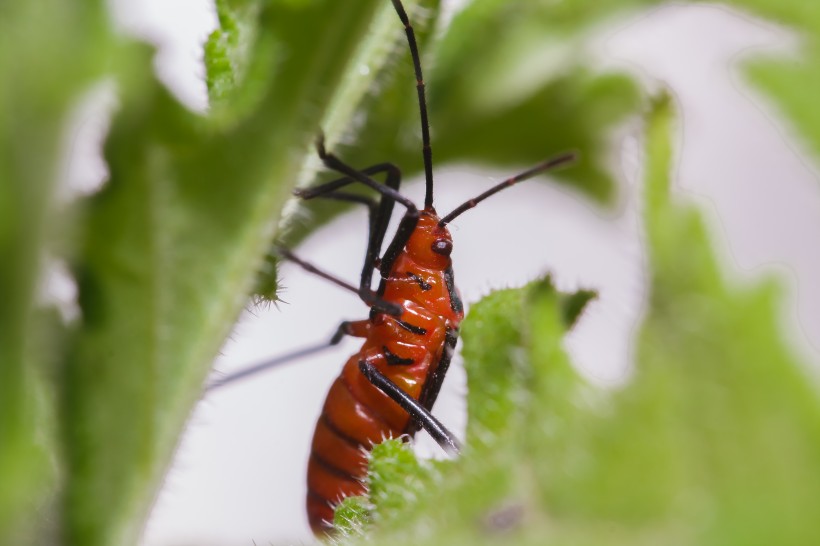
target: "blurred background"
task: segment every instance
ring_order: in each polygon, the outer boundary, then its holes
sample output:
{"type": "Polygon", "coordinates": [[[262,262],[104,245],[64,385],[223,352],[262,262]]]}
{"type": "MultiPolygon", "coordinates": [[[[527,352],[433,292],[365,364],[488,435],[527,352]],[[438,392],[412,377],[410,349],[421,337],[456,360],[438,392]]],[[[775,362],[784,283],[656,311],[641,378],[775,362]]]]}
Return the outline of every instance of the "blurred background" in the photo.
{"type": "MultiPolygon", "coordinates": [[[[801,143],[764,96],[745,83],[737,63],[757,53],[788,56],[796,46],[795,38],[783,28],[720,7],[672,5],[596,30],[598,63],[630,71],[652,88],[667,85],[677,100],[682,120],[675,198],[697,204],[706,215],[726,273],[740,282],[773,273],[785,280],[790,290],[782,311],[782,330],[802,360],[820,366],[820,246],[812,235],[820,233],[820,194],[817,173],[801,143]]],[[[349,340],[320,356],[304,359],[204,396],[193,414],[148,523],[142,545],[312,543],[303,511],[304,477],[310,439],[326,390],[358,342],[349,340]]],[[[619,198],[614,209],[602,209],[568,188],[532,181],[495,197],[452,224],[456,281],[468,306],[492,289],[519,285],[550,272],[560,289],[593,288],[601,294],[565,343],[576,364],[590,381],[613,388],[629,379],[632,337],[641,321],[646,290],[645,255],[640,214],[639,172],[640,128],[637,122],[620,128],[621,152],[610,159],[619,179],[619,198]]],[[[287,264],[281,268],[282,302],[275,305],[250,305],[214,364],[219,375],[265,359],[328,339],[341,320],[364,318],[368,310],[352,295],[287,264]]],[[[215,7],[208,0],[117,0],[112,3],[114,18],[121,31],[156,44],[155,70],[173,93],[193,111],[205,111],[207,103],[201,45],[216,25],[215,7]]],[[[115,101],[113,89],[103,83],[77,108],[68,140],[68,183],[89,190],[89,181],[105,179],[105,169],[97,148],[115,101]]],[[[300,246],[299,255],[345,279],[356,280],[365,246],[366,215],[356,210],[317,231],[300,246]]],[[[474,166],[447,164],[437,169],[437,207],[445,212],[513,172],[487,172],[474,166]]],[[[435,411],[457,433],[463,430],[464,375],[457,360],[435,411]]],[[[417,180],[409,180],[403,190],[418,202],[423,192],[417,180]]],[[[431,456],[440,456],[429,440],[419,435],[419,450],[431,456]]],[[[464,2],[448,2],[444,13],[453,14],[464,2]]]]}

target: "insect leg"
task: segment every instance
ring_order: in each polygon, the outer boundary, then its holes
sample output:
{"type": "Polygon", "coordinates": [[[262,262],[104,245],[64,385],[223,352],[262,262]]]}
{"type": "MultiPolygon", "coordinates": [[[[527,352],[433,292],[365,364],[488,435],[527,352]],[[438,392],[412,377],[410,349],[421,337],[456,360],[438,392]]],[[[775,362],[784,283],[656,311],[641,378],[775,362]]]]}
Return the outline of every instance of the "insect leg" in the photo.
{"type": "Polygon", "coordinates": [[[380,295],[384,287],[384,281],[389,275],[394,262],[403,249],[410,237],[418,222],[418,211],[415,216],[411,216],[408,211],[402,219],[396,232],[381,261],[380,268],[380,274],[382,278],[382,285],[379,290],[380,295]]]}
{"type": "Polygon", "coordinates": [[[368,328],[370,324],[370,320],[360,320],[358,321],[345,321],[340,324],[328,342],[300,349],[296,351],[246,367],[236,372],[216,379],[208,384],[205,391],[211,391],[231,383],[274,368],[278,366],[322,351],[338,344],[344,336],[361,337],[366,337],[368,328]]]}
{"type": "MultiPolygon", "coordinates": [[[[307,199],[318,197],[325,197],[338,200],[362,202],[370,207],[370,235],[365,260],[360,279],[360,291],[369,290],[371,284],[373,267],[380,251],[392,212],[394,201],[390,195],[383,194],[377,209],[374,201],[362,196],[334,191],[338,188],[358,180],[349,177],[345,177],[314,188],[294,193],[307,199]]],[[[386,278],[394,261],[405,245],[418,221],[418,212],[408,210],[401,222],[394,237],[381,261],[380,272],[382,278],[386,278]]],[[[397,191],[401,181],[400,172],[394,165],[387,163],[364,169],[364,173],[374,173],[383,168],[389,168],[385,185],[397,191]]]]}
{"type": "MultiPolygon", "coordinates": [[[[365,259],[360,278],[360,290],[370,289],[374,265],[379,255],[395,202],[390,196],[383,194],[378,206],[371,200],[364,201],[365,197],[337,191],[336,190],[358,181],[350,175],[309,189],[298,190],[293,193],[304,199],[312,199],[318,197],[349,201],[356,201],[367,204],[370,208],[370,231],[365,259]]],[[[383,172],[387,175],[383,184],[397,193],[401,182],[401,173],[397,166],[390,163],[382,163],[367,168],[360,172],[367,175],[378,174],[383,172]]]]}
{"type": "MultiPolygon", "coordinates": [[[[351,193],[334,191],[319,196],[320,198],[347,202],[351,202],[363,204],[368,207],[368,247],[362,273],[363,277],[366,271],[372,274],[373,266],[373,257],[370,256],[371,252],[371,248],[374,244],[374,236],[376,236],[378,227],[379,214],[381,209],[380,204],[373,199],[367,196],[351,193]]],[[[365,286],[364,282],[360,282],[360,287],[365,286]]],[[[369,288],[369,281],[366,286],[369,288]]],[[[378,242],[380,247],[381,241],[378,242]]]]}
{"type": "MultiPolygon", "coordinates": [[[[443,352],[440,360],[434,371],[430,374],[425,382],[419,397],[419,401],[425,408],[430,408],[434,405],[442,386],[445,377],[452,359],[458,337],[458,329],[447,328],[443,352]]],[[[405,431],[411,433],[418,429],[409,429],[405,431]]]]}
{"type": "MultiPolygon", "coordinates": [[[[387,199],[397,202],[407,209],[401,221],[396,233],[387,250],[380,266],[380,272],[383,280],[387,277],[394,261],[403,248],[418,223],[419,211],[413,202],[388,185],[381,185],[366,174],[353,168],[325,150],[323,136],[317,138],[317,150],[320,157],[326,166],[372,188],[382,194],[382,203],[387,199]]],[[[296,195],[303,196],[304,192],[297,192],[296,195]]],[[[384,288],[383,283],[380,292],[384,288]]]]}
{"type": "Polygon", "coordinates": [[[268,370],[297,359],[311,355],[320,352],[333,346],[333,343],[323,343],[318,345],[305,348],[261,362],[257,364],[246,367],[236,372],[224,376],[214,380],[207,385],[205,391],[211,391],[237,381],[268,370]]]}
{"type": "Polygon", "coordinates": [[[280,247],[278,250],[282,258],[286,259],[298,265],[307,271],[323,278],[347,290],[357,293],[364,302],[369,306],[375,308],[380,312],[386,313],[395,316],[401,316],[403,310],[400,305],[382,300],[379,295],[369,289],[362,290],[331,274],[319,269],[311,264],[299,258],[286,248],[280,247]]]}
{"type": "MultiPolygon", "coordinates": [[[[308,188],[300,188],[293,191],[294,195],[306,200],[308,200],[326,195],[329,193],[359,181],[359,180],[350,176],[347,176],[308,188]]],[[[381,163],[365,168],[359,172],[369,176],[385,172],[388,176],[388,181],[392,178],[400,179],[400,172],[397,166],[391,163],[381,163]]],[[[390,182],[386,181],[387,186],[393,187],[390,182]]],[[[394,189],[398,190],[397,184],[394,189]]]]}
{"type": "Polygon", "coordinates": [[[330,341],[330,345],[337,345],[345,335],[356,337],[366,337],[370,324],[370,320],[366,319],[365,320],[351,321],[345,321],[340,324],[330,341]]]}
{"type": "MultiPolygon", "coordinates": [[[[316,143],[318,155],[326,167],[345,175],[375,190],[384,196],[388,196],[394,201],[403,205],[409,212],[414,211],[418,214],[415,204],[408,198],[395,189],[387,185],[380,184],[363,171],[359,171],[345,163],[336,156],[326,151],[324,144],[324,139],[321,134],[316,143]]],[[[303,196],[305,192],[297,192],[296,195],[303,196]]]]}
{"type": "Polygon", "coordinates": [[[378,203],[369,197],[362,195],[351,193],[334,191],[319,196],[320,198],[348,202],[359,203],[368,207],[370,219],[371,224],[378,209],[378,203]]]}
{"type": "Polygon", "coordinates": [[[458,454],[461,450],[460,443],[453,434],[424,407],[379,371],[376,367],[364,360],[359,360],[359,368],[362,374],[375,386],[402,407],[419,426],[430,434],[430,435],[446,452],[458,454]]]}

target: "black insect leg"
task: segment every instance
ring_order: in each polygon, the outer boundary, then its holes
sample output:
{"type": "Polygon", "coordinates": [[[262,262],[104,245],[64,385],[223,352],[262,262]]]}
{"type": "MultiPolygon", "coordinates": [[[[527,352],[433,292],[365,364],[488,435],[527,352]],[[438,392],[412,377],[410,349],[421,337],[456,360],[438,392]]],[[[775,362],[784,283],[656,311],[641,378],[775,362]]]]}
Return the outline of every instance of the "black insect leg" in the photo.
{"type": "Polygon", "coordinates": [[[419,426],[430,434],[433,439],[447,452],[457,454],[461,451],[461,444],[452,433],[423,406],[380,372],[376,367],[364,360],[359,360],[359,368],[362,374],[375,386],[402,407],[419,426]]]}
{"type": "Polygon", "coordinates": [[[365,205],[368,209],[368,215],[369,227],[368,240],[372,239],[373,230],[379,205],[374,199],[363,195],[351,193],[334,191],[320,196],[323,199],[335,200],[344,202],[359,203],[365,205]]]}
{"type": "Polygon", "coordinates": [[[339,343],[344,336],[361,337],[367,337],[363,330],[360,330],[361,327],[370,323],[370,320],[360,320],[358,321],[345,321],[340,324],[329,342],[330,345],[335,345],[339,343]]]}
{"type": "MultiPolygon", "coordinates": [[[[375,201],[363,196],[341,192],[333,191],[328,193],[316,195],[315,197],[334,199],[342,201],[357,202],[367,205],[370,209],[370,235],[364,264],[360,280],[360,290],[364,291],[370,289],[372,278],[373,266],[381,248],[392,210],[393,202],[388,196],[382,196],[381,202],[377,205],[375,201]]],[[[394,261],[405,245],[417,223],[417,217],[409,217],[405,216],[402,220],[393,239],[381,260],[380,273],[383,279],[388,276],[394,261]]],[[[349,178],[341,179],[349,182],[354,181],[349,178]]],[[[379,295],[382,295],[383,285],[379,290],[379,295]]]]}
{"type": "MultiPolygon", "coordinates": [[[[350,176],[346,176],[319,185],[306,188],[300,188],[293,191],[294,195],[306,200],[308,200],[325,195],[361,180],[350,176]]],[[[370,176],[384,172],[388,174],[388,178],[392,177],[400,177],[400,172],[397,166],[391,163],[381,163],[365,168],[358,172],[367,176],[370,176]]],[[[317,140],[317,147],[321,150],[320,154],[330,155],[324,151],[321,135],[317,140]]],[[[384,185],[392,186],[387,180],[384,185]]],[[[375,180],[374,184],[379,184],[375,180]]]]}
{"type": "Polygon", "coordinates": [[[307,271],[323,278],[345,289],[356,293],[369,306],[383,312],[397,317],[401,316],[403,310],[400,305],[382,300],[376,293],[369,289],[362,290],[331,274],[326,272],[299,258],[288,249],[280,247],[278,251],[281,257],[298,265],[307,271]]]}
{"type": "MultiPolygon", "coordinates": [[[[417,209],[414,203],[408,198],[395,189],[387,185],[379,183],[364,172],[355,169],[345,163],[333,154],[326,151],[324,144],[324,139],[321,134],[316,142],[317,152],[320,158],[326,167],[345,175],[355,181],[362,183],[383,195],[391,197],[393,201],[400,203],[408,209],[408,211],[417,209]]],[[[295,194],[301,197],[309,196],[317,191],[322,191],[324,186],[326,192],[336,188],[327,189],[330,184],[326,184],[310,190],[300,191],[295,194]]],[[[339,180],[337,188],[353,182],[347,182],[343,183],[339,180]]],[[[399,170],[393,166],[396,171],[399,170]]]]}
{"type": "Polygon", "coordinates": [[[323,343],[317,345],[305,348],[261,362],[257,364],[249,366],[231,374],[216,379],[207,385],[206,391],[210,391],[220,388],[237,381],[272,369],[295,360],[320,352],[333,346],[333,343],[323,343]]]}
{"type": "MultiPolygon", "coordinates": [[[[370,282],[375,263],[374,261],[377,253],[372,251],[372,247],[377,244],[381,246],[381,239],[378,238],[378,233],[380,221],[379,215],[381,208],[380,204],[373,199],[363,195],[344,192],[334,191],[320,196],[320,198],[347,202],[360,203],[368,207],[368,244],[366,252],[365,259],[360,280],[360,290],[366,288],[370,288],[370,282]]],[[[387,222],[384,222],[386,230],[387,222]]],[[[383,231],[381,237],[383,240],[383,231]]]]}
{"type": "MultiPolygon", "coordinates": [[[[365,259],[360,279],[360,290],[370,289],[374,265],[379,255],[393,209],[395,201],[383,194],[377,206],[374,201],[363,196],[335,191],[354,182],[360,182],[357,178],[346,176],[312,188],[294,191],[295,195],[305,199],[312,199],[318,197],[349,201],[356,201],[367,204],[370,209],[370,231],[365,259]]],[[[401,174],[399,168],[390,163],[382,163],[367,168],[360,172],[366,175],[372,175],[384,172],[386,176],[384,185],[397,192],[401,182],[401,174]]]]}
{"type": "Polygon", "coordinates": [[[395,261],[407,243],[415,228],[418,222],[418,213],[414,216],[409,215],[409,211],[402,219],[396,232],[381,261],[380,268],[380,273],[382,281],[377,294],[382,295],[385,285],[384,281],[389,275],[395,261]]]}
{"type": "MultiPolygon", "coordinates": [[[[391,251],[397,246],[397,239],[402,238],[400,247],[396,253],[401,250],[418,222],[419,212],[414,203],[396,190],[388,186],[380,184],[362,172],[355,170],[332,154],[326,152],[321,137],[317,142],[317,149],[320,157],[328,168],[335,170],[378,191],[382,196],[382,202],[389,201],[397,202],[405,207],[406,211],[403,217],[396,235],[388,249],[386,256],[392,255],[391,251]]],[[[382,278],[386,278],[384,260],[380,269],[382,278]]],[[[395,255],[391,260],[390,266],[395,258],[395,255]]],[[[384,228],[386,229],[386,220],[384,228]]]]}
{"type": "Polygon", "coordinates": [[[340,324],[329,341],[309,347],[303,348],[290,353],[249,366],[231,374],[220,377],[208,384],[205,391],[211,391],[254,375],[271,370],[279,366],[322,351],[338,344],[345,336],[364,337],[359,327],[363,326],[368,320],[360,321],[345,321],[340,324]]]}
{"type": "MultiPolygon", "coordinates": [[[[381,194],[383,203],[387,200],[396,202],[407,208],[398,229],[385,254],[380,267],[381,276],[383,280],[388,276],[394,261],[409,239],[418,222],[419,212],[414,203],[396,190],[388,186],[380,184],[363,172],[356,170],[325,150],[322,136],[317,141],[317,150],[320,157],[326,166],[372,188],[381,194]]],[[[384,282],[383,281],[378,291],[380,296],[383,292],[384,282]]],[[[303,191],[296,194],[302,196],[303,191]]]]}
{"type": "MultiPolygon", "coordinates": [[[[381,201],[377,203],[365,196],[336,191],[337,189],[358,181],[350,177],[344,177],[310,189],[293,192],[298,196],[306,199],[325,198],[365,204],[370,210],[369,226],[370,232],[364,265],[361,274],[359,291],[363,294],[370,291],[374,264],[382,245],[392,212],[394,202],[388,195],[382,195],[381,201]]],[[[381,261],[380,274],[383,279],[388,276],[394,261],[405,245],[418,221],[418,215],[406,215],[402,219],[395,235],[381,261]]],[[[361,172],[379,172],[382,168],[389,167],[396,169],[388,172],[386,184],[396,190],[400,183],[400,172],[390,164],[379,164],[361,172]]],[[[379,289],[378,296],[383,294],[383,282],[379,289]]]]}
{"type": "MultiPolygon", "coordinates": [[[[419,403],[426,408],[432,408],[437,398],[452,359],[458,337],[458,329],[448,328],[446,334],[444,348],[440,359],[433,372],[429,374],[425,382],[419,397],[419,403]]],[[[418,430],[418,425],[415,422],[404,431],[411,434],[418,430]]]]}

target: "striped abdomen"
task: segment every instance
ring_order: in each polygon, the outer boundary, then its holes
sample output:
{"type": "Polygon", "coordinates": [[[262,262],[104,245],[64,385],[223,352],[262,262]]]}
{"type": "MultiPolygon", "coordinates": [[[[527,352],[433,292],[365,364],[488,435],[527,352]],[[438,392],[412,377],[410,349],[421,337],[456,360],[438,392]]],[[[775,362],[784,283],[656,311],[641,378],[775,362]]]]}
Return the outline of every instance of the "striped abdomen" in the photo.
{"type": "Polygon", "coordinates": [[[395,262],[394,273],[385,283],[384,298],[402,304],[404,311],[400,319],[379,313],[364,324],[363,333],[367,338],[361,350],[347,361],[341,374],[331,387],[315,429],[308,469],[307,513],[311,528],[318,534],[328,532],[333,516],[333,507],[345,497],[364,494],[366,489],[362,481],[366,475],[367,454],[374,444],[386,438],[413,434],[416,428],[406,412],[365,378],[359,370],[359,360],[366,360],[410,395],[420,401],[429,409],[434,403],[456,342],[456,330],[462,317],[460,302],[451,302],[452,282],[441,272],[420,267],[404,255],[395,262]],[[441,315],[435,306],[446,301],[447,313],[441,315]],[[418,301],[431,304],[432,310],[418,301]]]}

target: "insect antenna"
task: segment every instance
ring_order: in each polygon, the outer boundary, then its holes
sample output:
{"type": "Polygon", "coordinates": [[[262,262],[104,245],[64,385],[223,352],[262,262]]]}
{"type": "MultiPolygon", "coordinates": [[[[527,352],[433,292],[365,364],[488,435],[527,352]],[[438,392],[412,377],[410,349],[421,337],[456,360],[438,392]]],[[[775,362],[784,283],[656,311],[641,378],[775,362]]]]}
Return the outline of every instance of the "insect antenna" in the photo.
{"type": "Polygon", "coordinates": [[[400,19],[404,26],[414,67],[421,120],[423,148],[423,155],[426,187],[425,192],[425,208],[431,208],[433,204],[433,181],[432,158],[427,107],[425,93],[425,85],[422,72],[419,52],[414,31],[406,12],[400,0],[392,0],[393,5],[400,19]]]}
{"type": "Polygon", "coordinates": [[[479,203],[504,189],[512,186],[519,182],[526,180],[544,172],[567,164],[575,160],[578,155],[574,152],[568,152],[550,159],[528,170],[507,179],[479,195],[465,202],[441,219],[438,224],[442,228],[460,215],[468,210],[473,208],[479,203]]]}

